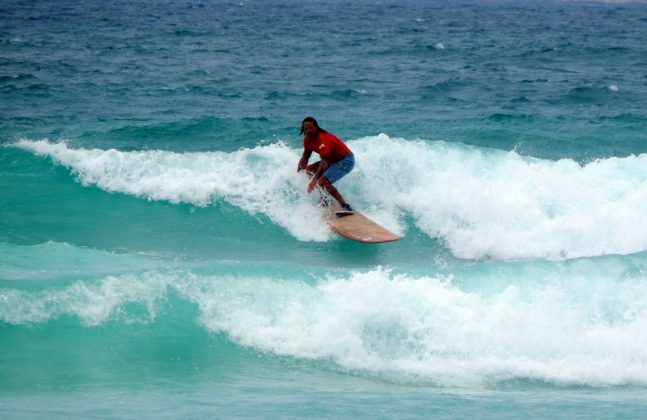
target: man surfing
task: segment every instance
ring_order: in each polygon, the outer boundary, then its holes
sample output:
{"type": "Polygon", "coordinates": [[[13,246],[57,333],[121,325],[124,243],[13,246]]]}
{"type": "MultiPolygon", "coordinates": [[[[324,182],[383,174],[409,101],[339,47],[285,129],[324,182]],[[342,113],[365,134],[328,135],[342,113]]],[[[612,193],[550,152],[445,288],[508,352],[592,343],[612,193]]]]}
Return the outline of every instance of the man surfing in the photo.
{"type": "Polygon", "coordinates": [[[345,143],[332,134],[321,128],[313,117],[307,117],[302,121],[300,134],[304,134],[303,145],[304,149],[303,154],[298,164],[298,171],[305,171],[312,176],[307,188],[308,193],[312,192],[317,185],[338,201],[342,210],[335,213],[339,216],[353,214],[353,210],[332,184],[342,178],[353,169],[355,162],[353,154],[345,143]],[[307,165],[313,151],[320,155],[320,161],[307,165]]]}

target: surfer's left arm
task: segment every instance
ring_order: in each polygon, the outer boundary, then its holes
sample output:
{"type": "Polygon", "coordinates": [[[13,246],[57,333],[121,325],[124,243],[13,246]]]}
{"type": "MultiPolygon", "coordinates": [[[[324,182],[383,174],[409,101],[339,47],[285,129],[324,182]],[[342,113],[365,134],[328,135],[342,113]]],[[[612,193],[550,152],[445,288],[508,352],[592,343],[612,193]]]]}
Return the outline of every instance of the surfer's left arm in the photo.
{"type": "Polygon", "coordinates": [[[307,164],[312,153],[312,151],[308,149],[304,149],[301,159],[299,160],[297,172],[299,172],[305,169],[306,169],[307,164]]]}

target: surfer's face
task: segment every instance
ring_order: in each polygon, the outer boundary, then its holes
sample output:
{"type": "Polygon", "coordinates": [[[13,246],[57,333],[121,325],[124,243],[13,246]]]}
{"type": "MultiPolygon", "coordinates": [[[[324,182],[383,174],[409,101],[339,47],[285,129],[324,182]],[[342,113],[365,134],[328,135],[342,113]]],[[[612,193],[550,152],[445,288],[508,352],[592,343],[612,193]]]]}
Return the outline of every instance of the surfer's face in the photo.
{"type": "Polygon", "coordinates": [[[313,123],[309,121],[307,121],[303,123],[303,129],[306,136],[310,138],[316,138],[317,136],[317,129],[313,123]]]}

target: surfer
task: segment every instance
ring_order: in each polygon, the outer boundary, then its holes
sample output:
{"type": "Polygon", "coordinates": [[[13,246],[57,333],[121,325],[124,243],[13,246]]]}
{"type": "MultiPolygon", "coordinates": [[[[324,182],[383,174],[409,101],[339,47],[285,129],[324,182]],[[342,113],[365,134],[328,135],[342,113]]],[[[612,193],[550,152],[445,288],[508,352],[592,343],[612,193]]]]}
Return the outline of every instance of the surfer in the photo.
{"type": "Polygon", "coordinates": [[[312,176],[307,188],[308,193],[312,192],[317,185],[338,201],[344,213],[350,214],[354,211],[332,184],[339,180],[353,169],[355,163],[354,156],[346,144],[334,135],[321,128],[313,117],[307,117],[302,121],[300,134],[304,134],[303,145],[304,149],[303,154],[298,164],[298,171],[305,171],[312,176]],[[320,155],[320,161],[307,165],[313,150],[320,155]]]}

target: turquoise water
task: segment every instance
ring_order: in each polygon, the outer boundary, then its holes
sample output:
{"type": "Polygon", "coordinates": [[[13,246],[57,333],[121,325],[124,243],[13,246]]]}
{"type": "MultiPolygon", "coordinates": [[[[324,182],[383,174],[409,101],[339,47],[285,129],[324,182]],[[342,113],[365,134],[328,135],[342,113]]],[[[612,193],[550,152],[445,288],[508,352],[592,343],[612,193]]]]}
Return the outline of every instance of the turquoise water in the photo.
{"type": "Polygon", "coordinates": [[[647,9],[644,4],[498,2],[242,1],[23,2],[10,0],[0,6],[0,412],[7,418],[43,417],[436,418],[633,418],[642,417],[647,401],[647,156],[645,149],[647,126],[647,9]],[[295,171],[300,152],[299,124],[307,114],[348,143],[358,160],[354,172],[337,184],[350,204],[402,237],[398,242],[369,246],[338,238],[322,220],[316,197],[305,194],[307,179],[295,171]]]}

